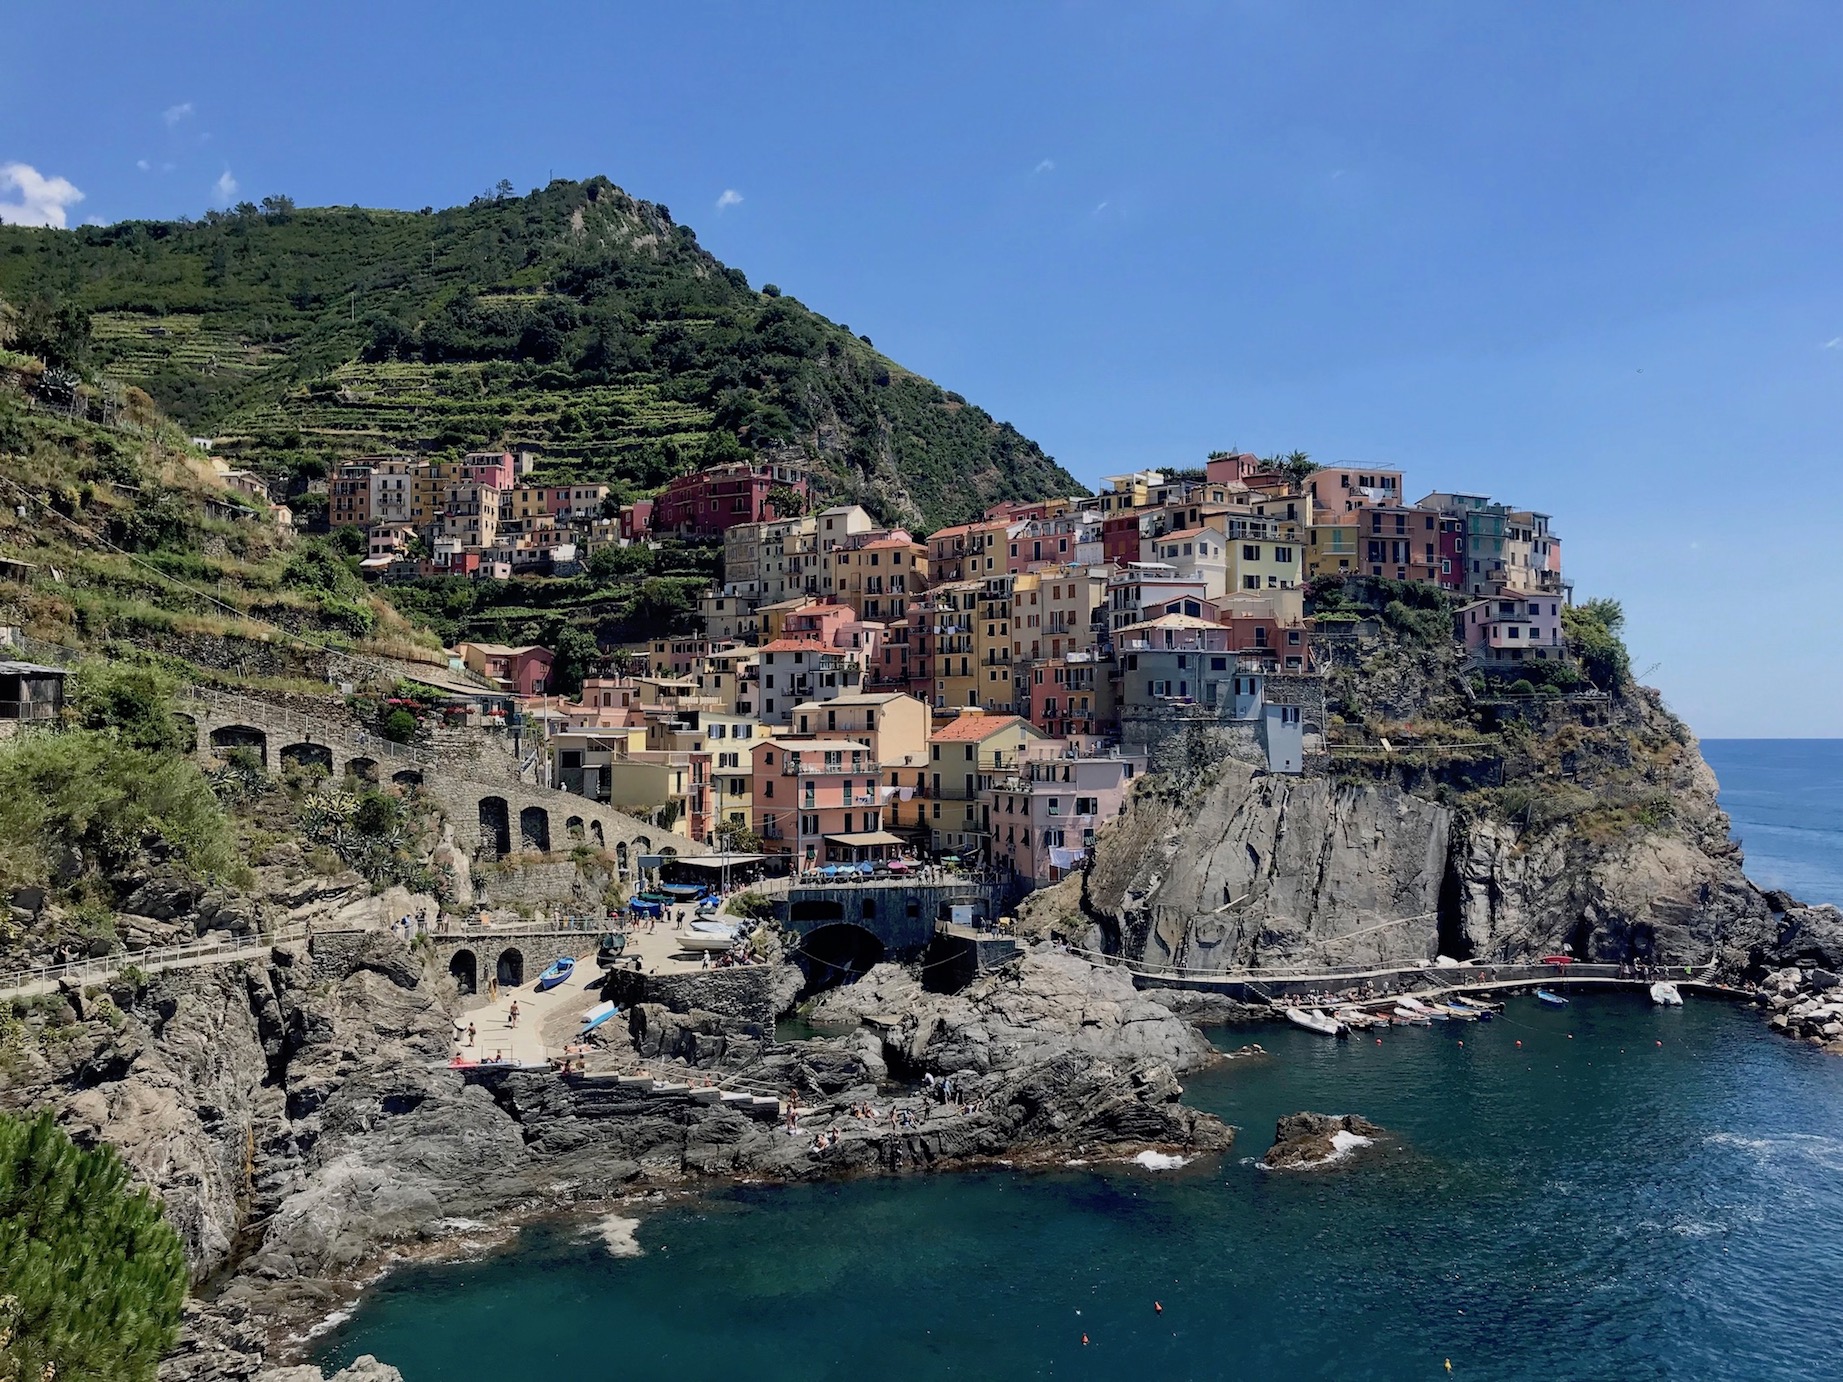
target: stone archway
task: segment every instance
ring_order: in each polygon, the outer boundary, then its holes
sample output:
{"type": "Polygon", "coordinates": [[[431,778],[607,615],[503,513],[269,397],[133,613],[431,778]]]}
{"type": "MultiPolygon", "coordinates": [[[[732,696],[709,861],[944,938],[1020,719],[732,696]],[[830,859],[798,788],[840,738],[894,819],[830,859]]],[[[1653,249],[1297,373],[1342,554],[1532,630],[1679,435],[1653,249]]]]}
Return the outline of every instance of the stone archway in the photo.
{"type": "Polygon", "coordinates": [[[527,806],[519,812],[519,826],[521,847],[530,848],[549,853],[551,845],[549,815],[546,808],[539,806],[527,806]]]}
{"type": "Polygon", "coordinates": [[[417,769],[404,769],[393,773],[391,779],[394,784],[402,788],[413,788],[422,787],[424,780],[423,773],[417,769]]]}
{"type": "Polygon", "coordinates": [[[376,759],[358,755],[347,762],[345,770],[346,775],[362,782],[375,785],[380,781],[380,766],[376,759]]]}
{"type": "Polygon", "coordinates": [[[498,796],[487,796],[480,799],[478,805],[478,821],[481,850],[496,855],[510,854],[512,848],[509,809],[505,798],[498,796]]]}
{"type": "Polygon", "coordinates": [[[885,958],[886,946],[882,940],[864,927],[850,922],[836,922],[815,927],[801,938],[796,954],[796,961],[807,976],[809,989],[821,989],[853,982],[885,958]]]}
{"type": "Polygon", "coordinates": [[[592,840],[596,846],[601,847],[605,846],[605,837],[602,822],[598,819],[590,819],[589,826],[592,840]]]}
{"type": "Polygon", "coordinates": [[[463,996],[473,995],[477,990],[477,960],[473,950],[461,949],[456,952],[449,962],[449,973],[456,983],[457,989],[463,996]]]}
{"type": "Polygon", "coordinates": [[[332,749],[327,745],[310,742],[301,742],[283,746],[279,755],[282,768],[319,769],[325,776],[331,776],[334,769],[334,759],[332,749]]]}
{"type": "Polygon", "coordinates": [[[585,838],[585,828],[583,818],[571,815],[566,821],[566,834],[572,842],[582,842],[585,838]]]}
{"type": "Polygon", "coordinates": [[[790,923],[815,922],[823,925],[845,923],[845,910],[843,904],[833,900],[821,898],[802,898],[791,902],[789,909],[789,919],[790,923]]]}
{"type": "Polygon", "coordinates": [[[519,949],[512,947],[501,952],[496,961],[495,976],[500,989],[516,988],[524,983],[524,957],[519,949]]]}
{"type": "MultiPolygon", "coordinates": [[[[617,874],[622,877],[626,876],[629,870],[629,853],[627,844],[623,841],[618,841],[615,847],[617,874]]],[[[599,821],[597,825],[599,838],[599,821]]]]}
{"type": "Polygon", "coordinates": [[[254,754],[260,766],[266,770],[268,766],[267,745],[267,735],[262,729],[246,725],[230,725],[211,731],[209,738],[213,753],[220,758],[226,757],[234,750],[249,750],[254,754]]]}

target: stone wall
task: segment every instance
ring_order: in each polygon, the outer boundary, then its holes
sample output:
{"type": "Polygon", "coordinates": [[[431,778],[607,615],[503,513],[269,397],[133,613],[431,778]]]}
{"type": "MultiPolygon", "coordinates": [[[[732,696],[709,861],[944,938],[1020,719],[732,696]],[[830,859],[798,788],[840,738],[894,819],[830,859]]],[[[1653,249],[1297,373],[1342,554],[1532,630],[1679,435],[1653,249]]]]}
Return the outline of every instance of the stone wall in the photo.
{"type": "Polygon", "coordinates": [[[471,875],[480,907],[516,910],[521,905],[561,906],[573,912],[603,909],[605,889],[614,878],[613,863],[580,863],[570,858],[510,856],[494,865],[476,865],[471,875]]]}

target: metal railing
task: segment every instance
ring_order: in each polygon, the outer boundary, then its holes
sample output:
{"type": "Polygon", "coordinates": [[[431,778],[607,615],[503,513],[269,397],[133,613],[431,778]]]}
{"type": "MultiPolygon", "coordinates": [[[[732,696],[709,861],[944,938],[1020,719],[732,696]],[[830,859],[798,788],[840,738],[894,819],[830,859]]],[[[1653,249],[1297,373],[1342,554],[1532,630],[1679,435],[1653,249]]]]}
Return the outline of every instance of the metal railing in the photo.
{"type": "Polygon", "coordinates": [[[353,934],[375,928],[359,927],[313,929],[304,923],[294,923],[254,933],[223,938],[204,938],[191,942],[42,965],[0,973],[0,998],[23,990],[68,979],[106,979],[131,968],[151,973],[213,961],[228,962],[258,954],[279,944],[332,934],[353,934]]]}

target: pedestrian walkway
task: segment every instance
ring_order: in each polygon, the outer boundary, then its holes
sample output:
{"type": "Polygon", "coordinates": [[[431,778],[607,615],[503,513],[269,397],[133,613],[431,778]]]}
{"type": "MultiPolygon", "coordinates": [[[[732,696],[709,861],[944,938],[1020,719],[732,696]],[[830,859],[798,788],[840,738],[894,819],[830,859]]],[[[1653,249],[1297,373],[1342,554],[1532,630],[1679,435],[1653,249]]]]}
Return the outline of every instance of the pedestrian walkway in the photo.
{"type": "MultiPolygon", "coordinates": [[[[582,1013],[599,1003],[602,974],[596,963],[596,951],[592,945],[575,957],[576,969],[567,981],[546,992],[537,992],[535,976],[517,987],[500,989],[496,997],[462,1015],[457,1022],[454,1048],[465,1060],[498,1061],[524,1065],[542,1065],[563,1055],[564,1046],[571,1044],[579,1031],[582,1013]],[[515,1002],[520,1010],[516,1026],[511,1022],[510,1011],[515,1002]],[[467,1037],[470,1025],[475,1033],[471,1045],[467,1037]]],[[[541,961],[546,967],[555,956],[548,956],[541,961]]]]}

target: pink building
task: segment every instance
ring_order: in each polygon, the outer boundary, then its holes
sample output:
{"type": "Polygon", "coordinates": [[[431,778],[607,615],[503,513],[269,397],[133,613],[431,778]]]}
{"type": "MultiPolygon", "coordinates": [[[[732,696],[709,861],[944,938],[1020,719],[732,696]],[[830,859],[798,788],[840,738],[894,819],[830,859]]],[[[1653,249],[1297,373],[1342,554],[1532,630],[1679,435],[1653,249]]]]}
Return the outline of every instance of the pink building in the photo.
{"type": "Polygon", "coordinates": [[[764,852],[786,856],[795,872],[803,872],[828,862],[853,861],[899,851],[902,842],[883,830],[881,776],[874,749],[840,738],[775,738],[756,744],[752,751],[752,829],[762,839],[764,852]]]}
{"type": "Polygon", "coordinates": [[[1561,620],[1562,599],[1559,595],[1508,592],[1476,600],[1460,609],[1455,616],[1458,635],[1475,663],[1510,666],[1527,661],[1559,661],[1565,654],[1561,620]]]}
{"type": "Polygon", "coordinates": [[[791,516],[780,512],[769,496],[778,487],[786,487],[804,500],[811,490],[806,476],[795,468],[739,462],[717,466],[672,480],[658,497],[652,515],[654,530],[718,536],[738,524],[765,522],[791,516]]]}
{"type": "Polygon", "coordinates": [[[1145,772],[1146,758],[1135,755],[1077,756],[1072,746],[1058,740],[1026,745],[1014,771],[994,776],[990,787],[982,794],[981,819],[996,865],[1037,887],[1047,886],[1082,866],[1100,830],[1124,812],[1136,778],[1145,772]]]}
{"type": "Polygon", "coordinates": [[[1029,717],[1032,724],[1052,738],[1087,737],[1117,733],[1117,710],[1114,693],[1113,664],[1091,652],[1076,652],[1037,663],[1028,670],[1029,717]]]}

